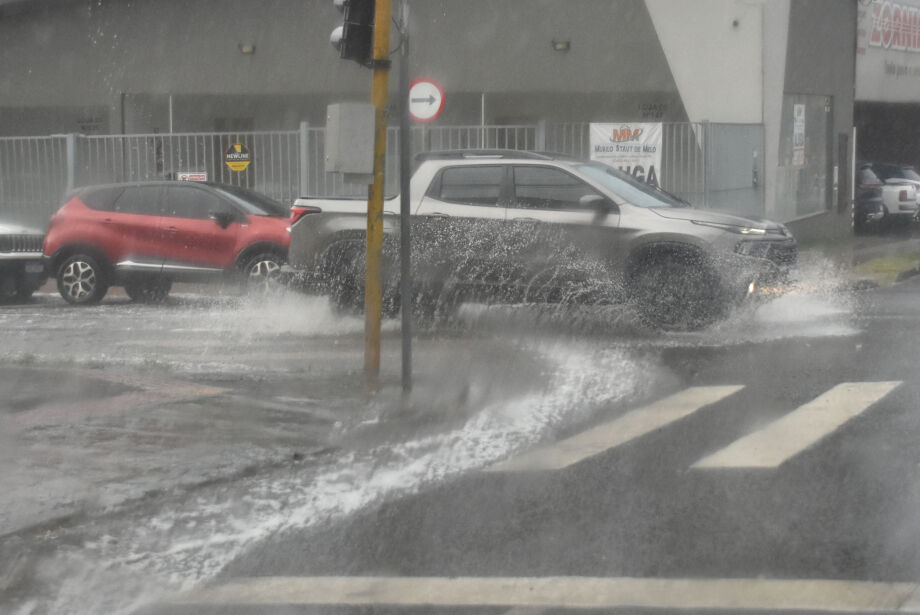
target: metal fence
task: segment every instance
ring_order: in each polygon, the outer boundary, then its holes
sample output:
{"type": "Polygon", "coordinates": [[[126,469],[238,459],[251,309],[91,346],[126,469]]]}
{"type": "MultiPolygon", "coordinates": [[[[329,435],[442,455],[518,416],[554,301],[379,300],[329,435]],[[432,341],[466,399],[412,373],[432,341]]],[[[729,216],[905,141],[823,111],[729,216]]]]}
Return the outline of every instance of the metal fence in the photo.
{"type": "Polygon", "coordinates": [[[0,138],[0,214],[17,221],[42,225],[60,202],[61,197],[68,184],[68,164],[67,139],[63,136],[41,137],[0,138]]]}
{"type": "MultiPolygon", "coordinates": [[[[340,175],[324,172],[325,129],[302,124],[297,131],[84,136],[80,135],[0,138],[0,214],[41,226],[61,203],[64,193],[70,188],[97,183],[127,182],[171,178],[182,172],[203,173],[211,181],[253,188],[287,204],[300,195],[326,196],[366,194],[366,186],[344,184],[340,175]],[[225,153],[236,143],[244,144],[251,155],[251,163],[242,171],[231,170],[225,162],[225,153]]],[[[762,126],[677,123],[664,125],[662,165],[659,180],[664,188],[700,206],[741,202],[740,210],[756,213],[764,208],[757,184],[759,170],[757,152],[762,150],[762,126]],[[737,162],[751,157],[743,152],[754,147],[753,164],[737,162]]],[[[411,127],[412,153],[467,148],[553,151],[581,158],[590,158],[589,127],[587,123],[538,124],[534,125],[411,127]]],[[[392,195],[398,191],[399,129],[388,128],[385,194],[392,195]]]]}
{"type": "MultiPolygon", "coordinates": [[[[733,210],[742,213],[763,214],[764,208],[761,180],[763,176],[763,126],[758,124],[727,124],[703,122],[699,123],[662,123],[662,166],[658,180],[663,188],[698,206],[733,210]]],[[[546,124],[545,137],[546,150],[566,154],[585,159],[590,158],[590,141],[589,124],[583,123],[546,124]]]]}

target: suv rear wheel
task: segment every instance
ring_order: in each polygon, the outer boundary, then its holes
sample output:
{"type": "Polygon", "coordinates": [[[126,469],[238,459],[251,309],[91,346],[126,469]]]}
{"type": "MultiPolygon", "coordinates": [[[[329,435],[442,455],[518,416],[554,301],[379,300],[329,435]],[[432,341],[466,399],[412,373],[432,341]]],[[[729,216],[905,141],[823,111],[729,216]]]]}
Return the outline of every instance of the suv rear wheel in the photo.
{"type": "Polygon", "coordinates": [[[168,297],[172,283],[169,279],[158,276],[145,276],[129,280],[124,285],[125,292],[133,301],[143,303],[161,303],[168,297]]]}
{"type": "Polygon", "coordinates": [[[277,283],[279,277],[281,272],[281,268],[284,264],[285,260],[280,254],[272,252],[263,252],[255,255],[244,262],[242,269],[244,276],[244,284],[248,290],[256,289],[261,290],[267,290],[277,283]]]}
{"type": "Polygon", "coordinates": [[[59,293],[67,302],[77,305],[84,305],[98,303],[105,296],[109,285],[106,274],[96,259],[92,256],[85,254],[74,254],[66,259],[58,269],[57,282],[59,293]]]}

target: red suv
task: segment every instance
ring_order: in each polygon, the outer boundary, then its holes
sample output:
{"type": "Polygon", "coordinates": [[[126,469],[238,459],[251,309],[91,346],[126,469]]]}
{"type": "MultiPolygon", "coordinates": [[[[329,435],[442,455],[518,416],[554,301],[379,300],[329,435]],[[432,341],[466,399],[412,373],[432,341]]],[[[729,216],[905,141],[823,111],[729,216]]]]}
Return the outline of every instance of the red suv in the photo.
{"type": "Polygon", "coordinates": [[[229,273],[253,281],[264,281],[276,276],[285,262],[290,239],[288,209],[264,195],[238,187],[214,184],[159,181],[141,183],[89,186],[75,190],[52,218],[43,249],[47,269],[56,279],[60,294],[71,304],[88,304],[100,301],[111,285],[123,285],[127,294],[136,301],[161,301],[168,295],[173,281],[197,281],[226,278],[229,273]]]}

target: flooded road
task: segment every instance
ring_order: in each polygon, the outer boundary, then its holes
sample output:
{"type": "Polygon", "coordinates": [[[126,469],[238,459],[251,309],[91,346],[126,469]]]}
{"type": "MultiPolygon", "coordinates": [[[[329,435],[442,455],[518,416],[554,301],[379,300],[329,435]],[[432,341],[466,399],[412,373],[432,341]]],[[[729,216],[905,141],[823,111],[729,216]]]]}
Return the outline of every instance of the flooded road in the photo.
{"type": "Polygon", "coordinates": [[[250,555],[283,536],[310,536],[384,505],[441,487],[532,448],[566,438],[598,422],[687,386],[689,364],[696,374],[715,368],[711,352],[833,340],[848,345],[858,334],[859,298],[838,291],[836,282],[818,274],[807,289],[743,311],[713,329],[697,333],[660,335],[641,328],[630,314],[613,311],[549,312],[529,307],[463,306],[458,322],[445,329],[423,331],[415,342],[415,391],[403,400],[399,387],[398,322],[384,322],[382,389],[368,393],[362,384],[363,320],[334,314],[325,299],[288,293],[254,298],[178,292],[163,306],[136,305],[114,295],[97,307],[74,309],[47,293],[24,305],[0,306],[4,337],[0,366],[4,371],[4,492],[10,494],[0,512],[4,611],[19,613],[122,613],[218,577],[229,564],[246,569],[250,555]]]}

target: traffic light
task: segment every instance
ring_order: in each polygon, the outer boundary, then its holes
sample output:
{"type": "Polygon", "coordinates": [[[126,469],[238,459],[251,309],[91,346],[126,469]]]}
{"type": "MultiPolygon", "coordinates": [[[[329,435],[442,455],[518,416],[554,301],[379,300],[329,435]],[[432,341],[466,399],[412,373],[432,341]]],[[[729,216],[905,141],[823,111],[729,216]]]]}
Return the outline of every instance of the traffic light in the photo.
{"type": "Polygon", "coordinates": [[[330,42],[340,53],[340,58],[352,60],[369,67],[373,65],[373,42],[375,7],[375,0],[334,0],[334,6],[344,13],[344,22],[331,33],[330,42]]]}

